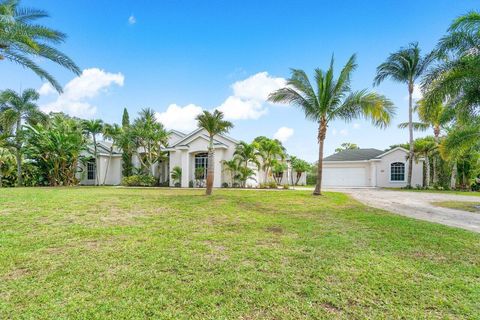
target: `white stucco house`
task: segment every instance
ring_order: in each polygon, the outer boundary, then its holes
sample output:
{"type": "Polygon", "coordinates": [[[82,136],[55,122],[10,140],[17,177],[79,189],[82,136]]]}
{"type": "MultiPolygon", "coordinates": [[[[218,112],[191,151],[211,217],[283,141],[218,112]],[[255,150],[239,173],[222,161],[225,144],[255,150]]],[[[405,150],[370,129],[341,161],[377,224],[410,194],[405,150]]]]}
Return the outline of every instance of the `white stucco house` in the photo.
{"type": "MultiPolygon", "coordinates": [[[[169,133],[168,147],[162,149],[168,153],[166,160],[156,164],[152,170],[160,183],[164,183],[168,182],[170,186],[174,186],[175,182],[170,176],[172,169],[177,166],[182,169],[182,175],[180,183],[181,187],[189,187],[195,179],[195,171],[199,168],[204,168],[204,172],[203,177],[206,178],[206,171],[208,158],[207,155],[209,139],[207,132],[203,129],[199,128],[187,134],[172,129],[169,133]]],[[[114,155],[110,158],[109,153],[111,144],[107,142],[100,142],[98,149],[99,154],[96,167],[94,159],[81,166],[81,184],[86,185],[95,185],[96,173],[98,170],[99,184],[103,184],[104,178],[107,185],[117,185],[121,183],[122,177],[122,161],[121,150],[114,148],[114,155]]],[[[223,167],[223,160],[229,161],[233,158],[238,141],[226,135],[216,135],[214,140],[215,158],[214,171],[215,175],[214,180],[214,187],[220,187],[225,183],[231,184],[230,175],[223,167]]],[[[255,187],[264,182],[264,172],[252,166],[256,175],[247,181],[247,186],[255,187]]],[[[293,184],[292,178],[297,174],[289,168],[284,174],[280,184],[293,184]]],[[[140,165],[138,157],[134,156],[133,161],[133,165],[139,169],[140,165]]],[[[303,186],[306,182],[305,172],[301,177],[298,184],[303,186]]],[[[92,150],[89,150],[89,155],[93,154],[92,150]]],[[[287,166],[289,162],[287,158],[287,166]]]]}
{"type": "MultiPolygon", "coordinates": [[[[403,187],[407,186],[408,158],[408,150],[400,147],[397,147],[388,151],[383,151],[376,149],[363,149],[345,150],[324,158],[323,167],[322,185],[326,187],[403,187]]],[[[418,185],[423,186],[423,159],[417,161],[413,161],[412,180],[412,187],[418,185]]]]}

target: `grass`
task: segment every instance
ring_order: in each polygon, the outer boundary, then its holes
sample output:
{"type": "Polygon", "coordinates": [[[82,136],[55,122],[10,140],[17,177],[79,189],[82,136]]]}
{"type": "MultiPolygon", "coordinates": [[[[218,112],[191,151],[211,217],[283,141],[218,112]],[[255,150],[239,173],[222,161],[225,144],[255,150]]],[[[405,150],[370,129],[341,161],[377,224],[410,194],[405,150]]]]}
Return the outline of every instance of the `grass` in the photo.
{"type": "Polygon", "coordinates": [[[480,213],[480,201],[479,203],[464,201],[442,201],[440,202],[433,202],[432,204],[436,206],[447,208],[455,209],[469,212],[480,213]]]}
{"type": "Polygon", "coordinates": [[[327,193],[322,197],[312,197],[309,191],[261,191],[215,190],[215,195],[207,199],[201,190],[94,188],[1,189],[0,197],[0,319],[139,319],[150,318],[173,319],[265,319],[340,318],[476,318],[480,312],[480,234],[398,216],[364,206],[340,193],[327,193]]]}

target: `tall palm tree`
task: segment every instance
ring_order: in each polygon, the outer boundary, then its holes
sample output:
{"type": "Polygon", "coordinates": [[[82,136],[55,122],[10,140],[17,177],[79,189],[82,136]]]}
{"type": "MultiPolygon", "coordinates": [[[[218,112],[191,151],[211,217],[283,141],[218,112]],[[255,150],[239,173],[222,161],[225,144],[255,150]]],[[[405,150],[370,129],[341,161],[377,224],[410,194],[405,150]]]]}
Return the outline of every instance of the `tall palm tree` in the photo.
{"type": "Polygon", "coordinates": [[[430,182],[430,158],[432,154],[437,148],[434,139],[431,137],[427,137],[415,140],[414,145],[415,157],[417,158],[424,157],[426,171],[425,172],[425,187],[429,188],[430,182]]]}
{"type": "Polygon", "coordinates": [[[396,52],[390,54],[386,61],[378,66],[374,81],[374,85],[378,85],[385,80],[389,78],[397,82],[407,84],[409,101],[408,113],[409,117],[408,121],[409,125],[409,163],[407,177],[407,184],[409,188],[411,186],[414,153],[413,134],[413,94],[416,82],[423,75],[434,58],[433,52],[422,57],[418,43],[411,43],[408,47],[402,48],[396,52]]]}
{"type": "Polygon", "coordinates": [[[323,156],[324,143],[329,122],[337,119],[348,121],[361,117],[371,119],[374,126],[383,127],[388,125],[394,113],[394,108],[392,102],[382,95],[364,90],[353,92],[351,88],[351,76],[356,67],[356,56],[352,55],[339,74],[338,78],[334,78],[334,60],[332,56],[329,69],[325,71],[319,69],[315,69],[315,89],[311,84],[310,80],[303,70],[293,69],[286,87],[276,91],[270,95],[269,100],[275,102],[289,103],[298,106],[304,111],[306,118],[318,122],[318,132],[317,137],[319,145],[319,158],[317,166],[317,181],[313,195],[321,195],[323,156]]]}
{"type": "Polygon", "coordinates": [[[52,46],[64,42],[66,38],[65,34],[50,28],[33,22],[38,19],[48,17],[48,13],[42,10],[27,8],[20,8],[18,0],[5,0],[0,2],[0,60],[8,60],[31,70],[41,78],[47,80],[58,92],[62,92],[62,88],[52,75],[35,63],[34,58],[41,57],[60,65],[70,70],[76,74],[80,74],[80,70],[74,62],[67,56],[52,46]]]}
{"type": "Polygon", "coordinates": [[[99,185],[98,159],[98,150],[97,137],[98,135],[103,133],[104,129],[104,125],[102,120],[98,119],[93,119],[91,120],[84,120],[83,123],[83,127],[84,133],[88,138],[92,138],[93,147],[94,151],[95,164],[96,170],[95,169],[96,177],[95,185],[99,185]]]}
{"type": "Polygon", "coordinates": [[[104,138],[110,140],[111,144],[109,150],[109,160],[107,164],[102,184],[105,185],[109,170],[110,166],[110,162],[112,161],[113,154],[115,147],[117,147],[121,138],[122,132],[122,128],[117,124],[105,124],[103,130],[103,134],[104,138]]]}
{"type": "Polygon", "coordinates": [[[258,152],[261,159],[261,167],[265,174],[264,183],[268,183],[268,178],[271,172],[271,170],[274,166],[279,158],[283,160],[285,156],[284,148],[278,140],[274,140],[266,138],[261,138],[263,139],[258,139],[256,143],[258,148],[258,152]]]}
{"type": "Polygon", "coordinates": [[[223,120],[224,115],[221,111],[216,110],[212,113],[205,111],[196,117],[197,122],[199,127],[207,131],[209,136],[208,155],[207,172],[206,195],[211,195],[214,181],[214,146],[213,144],[215,135],[226,133],[234,126],[230,121],[223,120]]]}
{"type": "Polygon", "coordinates": [[[28,124],[34,124],[38,122],[46,121],[46,115],[40,111],[36,102],[39,98],[39,94],[33,89],[28,89],[20,93],[16,93],[14,90],[6,90],[0,93],[0,115],[1,121],[4,127],[9,129],[12,139],[6,139],[8,145],[14,149],[17,167],[17,186],[23,186],[22,167],[22,161],[24,140],[22,128],[24,121],[28,124]]]}

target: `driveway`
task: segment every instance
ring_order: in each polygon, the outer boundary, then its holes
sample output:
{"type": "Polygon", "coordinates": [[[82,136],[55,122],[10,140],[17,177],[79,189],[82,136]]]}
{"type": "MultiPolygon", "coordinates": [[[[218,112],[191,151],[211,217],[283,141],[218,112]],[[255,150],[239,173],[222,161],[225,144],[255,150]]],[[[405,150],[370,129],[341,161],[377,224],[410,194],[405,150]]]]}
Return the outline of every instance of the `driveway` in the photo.
{"type": "Polygon", "coordinates": [[[480,233],[480,214],[445,208],[434,206],[430,203],[441,201],[465,201],[480,202],[480,197],[458,195],[442,193],[413,192],[403,191],[396,191],[377,189],[335,189],[334,191],[339,191],[350,195],[359,201],[369,206],[389,211],[395,213],[413,218],[461,228],[480,233]]]}

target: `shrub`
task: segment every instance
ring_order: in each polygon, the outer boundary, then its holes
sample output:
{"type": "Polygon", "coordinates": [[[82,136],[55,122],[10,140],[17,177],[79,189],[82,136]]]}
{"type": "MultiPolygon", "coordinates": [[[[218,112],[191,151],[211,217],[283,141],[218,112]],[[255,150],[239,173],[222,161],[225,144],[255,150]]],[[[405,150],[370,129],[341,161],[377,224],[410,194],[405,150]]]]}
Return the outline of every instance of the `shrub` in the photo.
{"type": "Polygon", "coordinates": [[[191,180],[189,182],[189,188],[193,188],[194,186],[194,182],[195,181],[191,180]]]}
{"type": "Polygon", "coordinates": [[[268,183],[268,188],[273,189],[277,189],[278,187],[277,183],[273,181],[272,181],[268,183]]]}
{"type": "Polygon", "coordinates": [[[284,184],[283,187],[283,189],[289,189],[289,185],[288,184],[284,184]]]}
{"type": "Polygon", "coordinates": [[[134,186],[151,187],[155,185],[156,181],[155,177],[147,175],[133,175],[128,177],[124,177],[122,180],[122,185],[127,186],[134,186]]]}
{"type": "Polygon", "coordinates": [[[174,187],[179,188],[181,187],[181,183],[180,182],[176,182],[174,185],[174,187]]]}
{"type": "Polygon", "coordinates": [[[222,188],[228,188],[229,186],[229,184],[225,182],[223,183],[222,184],[222,188]]]}

